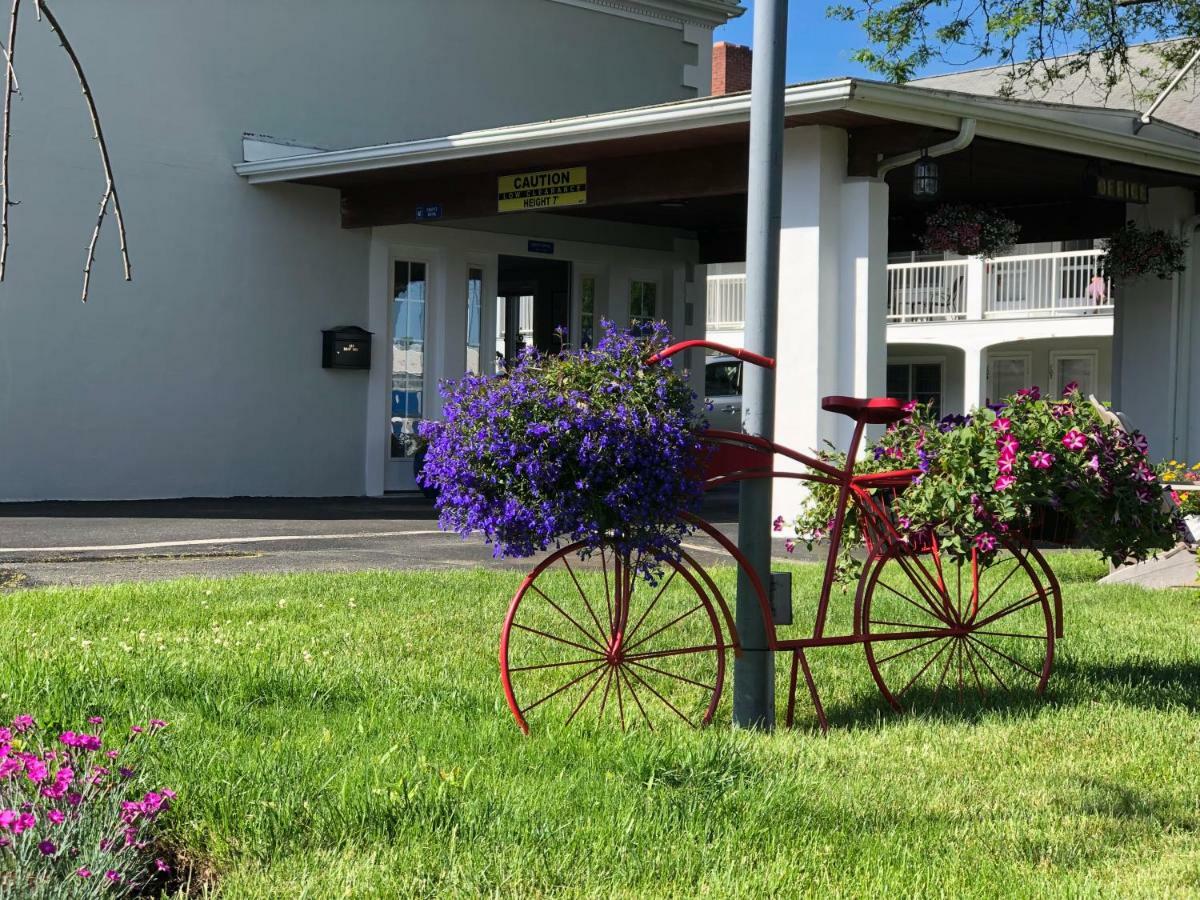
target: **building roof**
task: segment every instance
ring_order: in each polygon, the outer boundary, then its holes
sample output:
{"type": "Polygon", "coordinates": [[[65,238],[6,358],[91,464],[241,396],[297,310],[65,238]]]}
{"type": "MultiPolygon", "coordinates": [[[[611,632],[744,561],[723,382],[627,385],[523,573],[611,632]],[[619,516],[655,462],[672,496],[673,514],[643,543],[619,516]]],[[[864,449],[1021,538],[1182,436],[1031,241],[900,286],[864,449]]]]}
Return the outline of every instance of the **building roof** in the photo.
{"type": "MultiPolygon", "coordinates": [[[[1014,99],[1048,102],[1073,106],[1126,110],[1134,117],[1148,108],[1158,94],[1163,81],[1171,77],[1173,70],[1165,66],[1156,52],[1162,43],[1149,43],[1131,47],[1129,53],[1129,74],[1111,88],[1105,86],[1099,63],[1071,74],[1049,86],[1041,87],[1012,81],[1010,94],[1014,99]]],[[[962,71],[912,80],[908,85],[980,95],[996,96],[1007,85],[1016,68],[1013,64],[962,71]]],[[[1200,132],[1200,78],[1194,69],[1169,95],[1155,113],[1156,120],[1200,132]]]]}
{"type": "MultiPolygon", "coordinates": [[[[964,119],[974,119],[980,137],[1193,176],[1200,175],[1200,133],[1158,121],[1133,134],[1133,112],[1078,104],[1012,99],[948,89],[949,84],[894,84],[845,78],[788,86],[784,99],[789,127],[804,124],[904,123],[957,133],[964,119]]],[[[301,148],[284,149],[278,157],[250,159],[234,168],[252,183],[292,181],[331,184],[370,173],[398,172],[429,164],[616,142],[691,140],[690,133],[746,130],[750,111],[749,93],[699,98],[647,107],[463,133],[437,138],[311,153],[301,148]]]]}

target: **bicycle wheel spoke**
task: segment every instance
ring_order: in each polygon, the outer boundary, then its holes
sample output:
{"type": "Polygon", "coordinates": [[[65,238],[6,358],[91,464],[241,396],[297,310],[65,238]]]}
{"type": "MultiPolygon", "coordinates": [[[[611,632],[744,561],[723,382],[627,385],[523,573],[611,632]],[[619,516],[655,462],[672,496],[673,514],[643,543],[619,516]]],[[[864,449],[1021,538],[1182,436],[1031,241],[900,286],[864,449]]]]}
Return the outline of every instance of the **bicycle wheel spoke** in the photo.
{"type": "Polygon", "coordinates": [[[1046,634],[1033,634],[1015,633],[997,632],[978,629],[973,629],[971,633],[978,634],[983,634],[993,636],[1030,639],[1045,641],[1047,640],[1046,634]]]}
{"type": "Polygon", "coordinates": [[[602,668],[603,664],[601,664],[575,678],[528,706],[520,710],[523,715],[582,680],[592,673],[602,668]]]}
{"type": "Polygon", "coordinates": [[[616,696],[622,732],[626,730],[624,710],[624,705],[622,693],[622,680],[620,676],[620,667],[614,667],[615,674],[614,678],[616,689],[616,696]]]}
{"type": "Polygon", "coordinates": [[[934,608],[917,602],[912,599],[885,582],[879,581],[878,585],[884,588],[922,612],[945,624],[950,624],[946,619],[944,615],[939,614],[934,608]]]}
{"type": "Polygon", "coordinates": [[[998,682],[1005,691],[1011,693],[1012,690],[998,673],[991,666],[980,650],[971,646],[970,641],[968,644],[974,654],[997,682],[998,682]]]}
{"type": "MultiPolygon", "coordinates": [[[[613,603],[610,595],[607,560],[603,545],[600,549],[602,564],[602,571],[604,580],[606,604],[608,612],[609,632],[610,639],[615,635],[615,624],[613,603]]],[[[615,564],[615,553],[614,551],[614,566],[615,564]]]]}
{"type": "Polygon", "coordinates": [[[614,668],[609,666],[605,682],[605,686],[603,694],[601,698],[598,715],[598,721],[602,721],[607,701],[611,690],[614,668]]]}
{"type": "Polygon", "coordinates": [[[626,635],[626,641],[631,640],[636,633],[638,629],[643,623],[657,604],[659,600],[676,575],[678,570],[672,569],[671,573],[647,608],[632,629],[629,629],[626,635]]]}
{"type": "Polygon", "coordinates": [[[1028,673],[1039,680],[1041,679],[1042,675],[1011,656],[993,647],[989,644],[977,638],[973,634],[968,637],[973,641],[1005,659],[1014,666],[1028,673]]]}
{"type": "Polygon", "coordinates": [[[1042,597],[1041,592],[1035,592],[1016,601],[1004,609],[987,617],[980,621],[971,623],[973,630],[978,630],[1001,618],[1019,611],[1038,602],[1042,597]]]}
{"type": "Polygon", "coordinates": [[[606,658],[598,655],[587,659],[557,662],[512,667],[508,668],[510,672],[523,672],[562,667],[581,665],[585,665],[591,663],[598,663],[606,658]]]}
{"type": "Polygon", "coordinates": [[[945,637],[944,635],[936,635],[920,643],[909,647],[884,657],[876,657],[875,662],[878,665],[905,655],[921,648],[927,646],[935,641],[945,637]]]}
{"type": "Polygon", "coordinates": [[[593,635],[587,631],[571,616],[564,610],[553,600],[534,584],[530,587],[557,611],[568,621],[586,638],[591,641],[603,652],[605,649],[604,645],[593,635]]]}
{"type": "Polygon", "coordinates": [[[958,642],[954,642],[951,646],[951,652],[947,655],[946,660],[933,693],[933,700],[937,697],[954,660],[958,649],[958,642]]]}
{"type": "Polygon", "coordinates": [[[872,619],[871,622],[872,625],[884,625],[907,628],[922,631],[929,631],[933,630],[929,624],[919,624],[872,619]]]}
{"type": "Polygon", "coordinates": [[[716,690],[716,684],[710,685],[652,666],[633,660],[627,660],[630,664],[638,666],[641,668],[650,670],[685,683],[690,684],[710,692],[716,690]]]}
{"type": "Polygon", "coordinates": [[[623,660],[627,662],[632,661],[690,654],[706,652],[715,650],[719,651],[724,650],[724,645],[718,644],[707,645],[683,648],[650,651],[624,656],[623,660]]]}
{"type": "Polygon", "coordinates": [[[703,601],[684,613],[652,632],[635,643],[627,646],[626,650],[632,650],[642,645],[667,629],[677,624],[705,607],[703,601]]]}
{"type": "Polygon", "coordinates": [[[595,648],[582,645],[566,639],[522,624],[514,621],[511,626],[575,648],[587,653],[595,653],[595,648]]]}
{"type": "Polygon", "coordinates": [[[637,707],[650,730],[654,731],[653,723],[644,708],[634,689],[632,681],[625,671],[623,666],[618,668],[618,677],[623,677],[626,682],[626,686],[637,707]]]}
{"type": "Polygon", "coordinates": [[[964,651],[967,658],[968,665],[977,686],[981,700],[986,700],[986,693],[973,658],[973,650],[970,646],[969,642],[964,641],[963,644],[964,651]]]}
{"type": "Polygon", "coordinates": [[[574,584],[590,615],[597,627],[599,635],[603,636],[605,630],[598,617],[594,611],[585,593],[579,583],[574,571],[570,565],[569,561],[566,556],[562,556],[562,561],[566,567],[574,584]]]}
{"type": "Polygon", "coordinates": [[[996,595],[1021,567],[1021,563],[1019,558],[1014,556],[1013,567],[1004,578],[980,604],[979,608],[980,612],[996,595]]]}
{"type": "Polygon", "coordinates": [[[942,655],[950,644],[948,640],[913,677],[909,681],[897,694],[897,699],[902,698],[903,696],[929,667],[942,655]]]}
{"type": "Polygon", "coordinates": [[[942,618],[946,621],[952,621],[957,624],[951,604],[944,587],[936,588],[932,581],[932,576],[919,557],[912,555],[901,555],[896,558],[899,565],[919,592],[925,597],[931,609],[935,610],[935,617],[942,618]],[[936,612],[939,607],[948,619],[936,612]],[[919,570],[919,575],[914,573],[913,567],[919,570]]]}
{"type": "Polygon", "coordinates": [[[660,701],[682,719],[686,723],[693,728],[697,726],[685,715],[681,712],[635,671],[630,670],[629,674],[656,696],[660,701]]]}
{"type": "MultiPolygon", "coordinates": [[[[605,677],[605,673],[601,672],[592,683],[572,712],[568,717],[565,724],[569,724],[575,717],[583,707],[588,699],[594,692],[596,688],[605,677]]],[[[603,667],[598,666],[593,672],[603,667]]]]}

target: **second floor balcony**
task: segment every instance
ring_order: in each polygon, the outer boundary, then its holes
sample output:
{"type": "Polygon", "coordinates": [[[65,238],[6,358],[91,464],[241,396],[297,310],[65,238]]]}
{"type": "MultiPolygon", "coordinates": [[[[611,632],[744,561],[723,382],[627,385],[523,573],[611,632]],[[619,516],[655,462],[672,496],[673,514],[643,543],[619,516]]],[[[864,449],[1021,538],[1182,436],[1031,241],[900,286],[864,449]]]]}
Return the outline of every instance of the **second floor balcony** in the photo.
{"type": "Polygon", "coordinates": [[[1112,285],[1102,272],[1103,250],[1082,250],[997,257],[892,264],[888,266],[888,324],[900,324],[992,318],[1032,318],[1112,314],[1112,285]]]}
{"type": "MultiPolygon", "coordinates": [[[[1112,314],[1113,305],[1112,283],[1102,275],[1103,250],[1080,250],[1048,253],[1024,254],[993,258],[969,258],[928,262],[894,263],[888,265],[888,324],[947,322],[984,319],[1049,318],[1112,314]]],[[[745,276],[741,274],[710,275],[707,284],[707,319],[709,331],[740,331],[744,324],[745,276]]]]}

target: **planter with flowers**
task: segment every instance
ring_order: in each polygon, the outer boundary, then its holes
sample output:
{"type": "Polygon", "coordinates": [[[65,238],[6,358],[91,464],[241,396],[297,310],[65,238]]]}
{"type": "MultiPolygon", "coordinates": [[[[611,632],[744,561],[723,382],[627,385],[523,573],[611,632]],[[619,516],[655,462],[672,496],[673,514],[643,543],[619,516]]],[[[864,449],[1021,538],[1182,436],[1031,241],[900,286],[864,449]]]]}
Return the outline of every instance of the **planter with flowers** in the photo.
{"type": "Polygon", "coordinates": [[[429,443],[419,483],[435,492],[442,527],[465,535],[478,530],[493,545],[496,557],[526,557],[564,543],[583,541],[587,552],[609,546],[643,574],[653,577],[662,562],[679,559],[679,544],[689,529],[677,514],[697,510],[702,494],[699,430],[693,392],[667,361],[647,367],[643,360],[669,343],[663,323],[647,324],[637,336],[618,332],[611,322],[603,322],[607,334],[591,349],[544,355],[528,348],[504,374],[467,376],[442,385],[443,421],[421,423],[421,434],[429,443]]]}
{"type": "MultiPolygon", "coordinates": [[[[863,473],[918,468],[922,474],[893,500],[892,512],[899,528],[913,540],[936,529],[940,550],[956,557],[993,555],[1006,535],[1071,542],[1094,549],[1116,564],[1174,546],[1180,524],[1150,463],[1144,437],[1105,420],[1072,384],[1060,399],[1043,398],[1037,388],[1021,391],[999,404],[935,421],[925,408],[914,404],[909,419],[892,427],[867,450],[859,468],[863,473]]],[[[810,544],[826,534],[836,498],[827,486],[815,487],[795,525],[797,534],[810,544]]],[[[857,525],[851,517],[839,567],[844,574],[857,568],[852,552],[859,542],[857,525]]]]}
{"type": "Polygon", "coordinates": [[[946,252],[967,256],[993,257],[1003,254],[1017,241],[1021,228],[1016,222],[989,208],[976,207],[968,204],[945,204],[930,213],[926,219],[926,227],[921,239],[923,250],[933,253],[946,252]]]}
{"type": "Polygon", "coordinates": [[[1129,221],[1104,241],[1105,256],[1104,263],[1105,273],[1115,281],[1127,281],[1150,275],[1166,280],[1186,268],[1185,252],[1188,245],[1186,241],[1162,229],[1143,229],[1133,221],[1129,221]]]}

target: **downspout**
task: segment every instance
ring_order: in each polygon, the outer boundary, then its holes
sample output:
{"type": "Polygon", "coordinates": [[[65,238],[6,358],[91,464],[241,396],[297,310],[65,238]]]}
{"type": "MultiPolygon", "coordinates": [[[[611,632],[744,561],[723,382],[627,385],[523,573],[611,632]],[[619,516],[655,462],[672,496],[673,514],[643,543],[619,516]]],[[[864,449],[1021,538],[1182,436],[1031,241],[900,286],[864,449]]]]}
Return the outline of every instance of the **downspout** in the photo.
{"type": "Polygon", "coordinates": [[[1181,451],[1185,457],[1192,450],[1188,445],[1190,434],[1189,405],[1190,397],[1191,361],[1190,349],[1192,310],[1185,308],[1185,302],[1195,285],[1194,251],[1191,241],[1200,225],[1200,214],[1195,214],[1180,224],[1179,236],[1188,242],[1188,264],[1183,272],[1178,273],[1173,283],[1171,320],[1172,332],[1169,361],[1170,382],[1170,427],[1171,459],[1180,459],[1181,451]]]}
{"type": "Polygon", "coordinates": [[[970,146],[975,136],[976,118],[965,117],[960,120],[959,131],[955,137],[949,140],[924,149],[908,152],[879,160],[876,167],[876,177],[881,179],[891,170],[911,164],[926,156],[933,158],[956,152],[970,146]]]}

